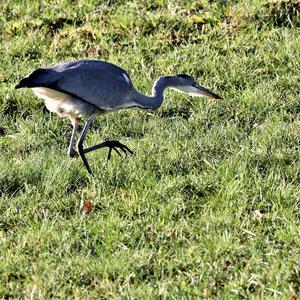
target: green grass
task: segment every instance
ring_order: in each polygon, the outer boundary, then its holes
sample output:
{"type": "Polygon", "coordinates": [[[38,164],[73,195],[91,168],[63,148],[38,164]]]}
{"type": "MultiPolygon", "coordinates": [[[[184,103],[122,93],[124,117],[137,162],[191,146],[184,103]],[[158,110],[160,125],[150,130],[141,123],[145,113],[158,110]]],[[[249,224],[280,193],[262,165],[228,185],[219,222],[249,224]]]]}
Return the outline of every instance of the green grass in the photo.
{"type": "Polygon", "coordinates": [[[226,299],[289,299],[291,295],[300,296],[300,109],[299,86],[300,54],[300,1],[208,1],[172,0],[98,1],[94,0],[50,1],[1,0],[0,5],[0,286],[0,299],[46,299],[50,298],[93,299],[180,299],[203,298],[226,299]],[[25,75],[39,67],[69,60],[85,58],[102,59],[119,65],[128,71],[136,87],[149,95],[154,80],[159,76],[185,72],[195,77],[203,85],[222,95],[225,99],[219,102],[194,98],[171,91],[166,91],[163,106],[152,114],[130,110],[98,117],[87,138],[87,144],[91,145],[106,139],[117,139],[134,150],[135,154],[126,160],[115,155],[108,164],[105,150],[89,154],[88,159],[96,177],[89,177],[80,159],[72,159],[67,156],[66,139],[71,133],[71,123],[48,112],[41,101],[28,90],[14,90],[14,85],[25,75]],[[94,207],[90,214],[83,213],[82,204],[89,200],[94,207]]]}

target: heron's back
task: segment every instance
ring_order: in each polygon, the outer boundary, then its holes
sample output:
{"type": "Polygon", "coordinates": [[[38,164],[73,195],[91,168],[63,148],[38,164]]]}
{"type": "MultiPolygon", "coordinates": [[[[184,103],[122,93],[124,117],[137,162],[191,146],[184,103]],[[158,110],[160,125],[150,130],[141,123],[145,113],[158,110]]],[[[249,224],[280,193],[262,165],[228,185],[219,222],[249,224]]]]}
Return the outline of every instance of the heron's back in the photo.
{"type": "Polygon", "coordinates": [[[61,93],[67,94],[90,104],[101,110],[113,110],[123,108],[130,107],[132,95],[134,90],[129,76],[126,71],[119,67],[107,62],[92,60],[83,60],[59,64],[49,68],[35,70],[30,76],[25,78],[20,82],[19,87],[29,87],[31,88],[42,87],[54,90],[61,93]]]}

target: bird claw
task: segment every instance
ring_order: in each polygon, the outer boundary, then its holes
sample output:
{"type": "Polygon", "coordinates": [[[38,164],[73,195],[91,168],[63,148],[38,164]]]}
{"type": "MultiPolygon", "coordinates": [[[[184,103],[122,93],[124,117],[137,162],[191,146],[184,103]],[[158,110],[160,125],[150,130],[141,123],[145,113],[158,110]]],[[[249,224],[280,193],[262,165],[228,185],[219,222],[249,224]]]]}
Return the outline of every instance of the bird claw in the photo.
{"type": "Polygon", "coordinates": [[[114,150],[116,151],[118,155],[122,157],[122,155],[120,151],[118,149],[122,150],[122,151],[126,156],[126,158],[129,154],[133,154],[133,151],[129,149],[126,145],[119,143],[121,142],[115,141],[107,141],[107,145],[105,146],[109,147],[108,158],[109,161],[111,157],[112,150],[114,150]]]}
{"type": "Polygon", "coordinates": [[[114,150],[116,151],[118,155],[122,156],[122,151],[127,157],[129,154],[133,154],[133,150],[132,152],[126,145],[124,145],[117,141],[106,141],[99,144],[83,149],[82,149],[78,147],[78,152],[82,159],[84,163],[86,168],[91,176],[92,174],[92,172],[87,161],[84,155],[92,151],[106,147],[110,148],[109,149],[108,156],[108,160],[111,158],[112,150],[114,150]]]}

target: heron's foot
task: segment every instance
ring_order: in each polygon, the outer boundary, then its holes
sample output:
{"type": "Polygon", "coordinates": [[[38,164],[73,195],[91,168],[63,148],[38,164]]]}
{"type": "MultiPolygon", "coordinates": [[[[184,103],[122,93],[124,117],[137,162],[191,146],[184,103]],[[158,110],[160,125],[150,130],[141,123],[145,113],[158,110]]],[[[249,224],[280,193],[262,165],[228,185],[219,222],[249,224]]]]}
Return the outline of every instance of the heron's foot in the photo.
{"type": "Polygon", "coordinates": [[[68,155],[73,158],[80,156],[79,155],[77,151],[72,148],[73,149],[69,149],[68,151],[68,155]]]}
{"type": "Polygon", "coordinates": [[[108,157],[107,159],[110,160],[111,156],[112,150],[114,150],[116,151],[118,155],[122,157],[122,155],[118,149],[119,149],[124,153],[126,157],[130,154],[133,154],[133,151],[131,150],[125,145],[117,141],[106,141],[107,145],[105,146],[109,148],[108,157]]]}
{"type": "MultiPolygon", "coordinates": [[[[131,150],[125,145],[117,141],[106,141],[84,149],[83,148],[81,144],[78,145],[78,152],[80,156],[81,157],[86,168],[88,172],[92,177],[93,175],[91,169],[89,165],[85,156],[85,154],[101,148],[107,147],[109,148],[108,157],[108,161],[111,157],[112,150],[115,150],[121,157],[122,155],[122,151],[127,157],[129,154],[133,154],[133,151],[131,150]]],[[[76,153],[78,153],[77,152],[73,151],[76,153]]]]}
{"type": "Polygon", "coordinates": [[[133,154],[133,151],[131,150],[125,145],[117,141],[106,141],[101,143],[87,148],[83,150],[84,154],[85,154],[92,151],[106,147],[110,148],[109,149],[108,156],[108,160],[111,158],[112,150],[116,151],[118,155],[122,156],[122,151],[127,157],[129,154],[133,154]]]}

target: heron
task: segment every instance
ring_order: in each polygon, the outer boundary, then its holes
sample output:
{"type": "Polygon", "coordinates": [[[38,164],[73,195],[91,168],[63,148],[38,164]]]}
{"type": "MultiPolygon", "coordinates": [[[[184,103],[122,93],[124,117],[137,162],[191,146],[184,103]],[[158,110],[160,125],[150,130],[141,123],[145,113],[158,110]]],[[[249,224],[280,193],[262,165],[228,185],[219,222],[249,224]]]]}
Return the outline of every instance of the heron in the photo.
{"type": "Polygon", "coordinates": [[[111,156],[112,150],[116,151],[119,155],[123,154],[128,155],[134,153],[127,146],[117,141],[107,141],[91,146],[84,148],[83,145],[86,135],[96,116],[122,109],[135,108],[146,110],[154,110],[160,107],[163,101],[163,94],[166,88],[171,88],[192,96],[207,96],[216,99],[222,99],[220,96],[208,89],[201,86],[190,76],[183,73],[171,76],[161,76],[154,82],[151,96],[147,96],[141,93],[134,87],[129,75],[125,70],[111,63],[99,60],[79,60],[58,64],[52,67],[38,68],[29,75],[25,77],[16,85],[15,89],[28,88],[32,89],[35,95],[43,100],[48,110],[57,114],[62,117],[69,117],[73,127],[68,149],[68,156],[73,157],[80,156],[89,174],[94,175],[86,158],[86,154],[92,151],[106,147],[109,149],[108,154],[108,160],[111,156]],[[77,141],[75,149],[76,135],[81,118],[88,118],[77,141]]]}

